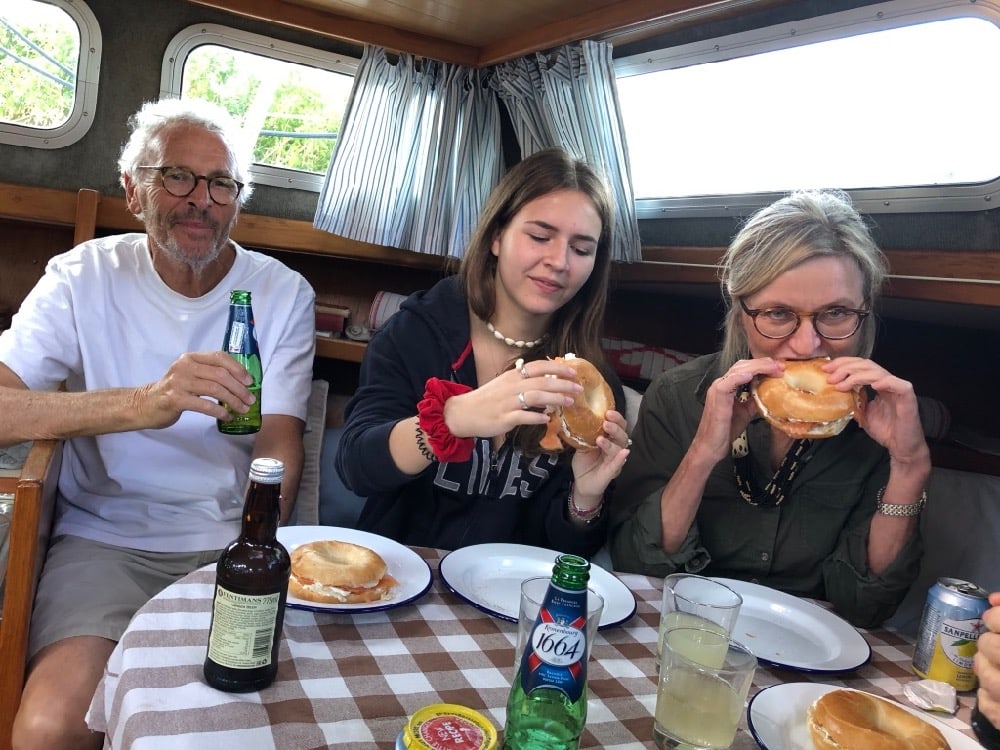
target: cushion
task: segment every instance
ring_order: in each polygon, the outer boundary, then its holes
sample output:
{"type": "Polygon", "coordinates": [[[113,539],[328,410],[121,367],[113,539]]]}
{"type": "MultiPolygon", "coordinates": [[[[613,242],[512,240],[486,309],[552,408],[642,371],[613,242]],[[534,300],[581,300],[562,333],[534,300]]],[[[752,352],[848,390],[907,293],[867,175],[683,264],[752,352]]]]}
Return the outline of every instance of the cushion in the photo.
{"type": "Polygon", "coordinates": [[[320,472],[323,439],[325,427],[329,383],[325,380],[319,379],[313,381],[308,405],[305,431],[303,436],[304,462],[295,508],[289,523],[303,525],[315,525],[319,523],[318,517],[320,472]]]}

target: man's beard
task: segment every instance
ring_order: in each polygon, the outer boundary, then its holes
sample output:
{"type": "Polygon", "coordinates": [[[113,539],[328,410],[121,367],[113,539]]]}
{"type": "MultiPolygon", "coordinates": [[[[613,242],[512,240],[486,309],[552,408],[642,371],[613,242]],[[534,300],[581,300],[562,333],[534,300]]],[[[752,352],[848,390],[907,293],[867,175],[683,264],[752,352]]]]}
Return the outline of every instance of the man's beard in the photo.
{"type": "Polygon", "coordinates": [[[207,211],[189,210],[180,216],[166,216],[156,226],[157,231],[153,238],[164,254],[174,261],[187,266],[196,274],[200,273],[211,264],[215,262],[228,242],[228,232],[221,232],[219,223],[210,218],[207,211]],[[172,230],[175,224],[186,219],[195,219],[204,223],[212,228],[216,239],[215,244],[208,252],[190,252],[177,241],[172,230]]]}

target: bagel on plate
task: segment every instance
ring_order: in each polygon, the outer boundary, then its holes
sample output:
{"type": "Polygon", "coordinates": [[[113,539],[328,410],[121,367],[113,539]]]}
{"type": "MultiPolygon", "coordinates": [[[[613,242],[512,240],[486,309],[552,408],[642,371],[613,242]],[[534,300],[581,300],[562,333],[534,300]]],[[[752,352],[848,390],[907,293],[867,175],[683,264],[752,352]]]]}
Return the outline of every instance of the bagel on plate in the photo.
{"type": "Polygon", "coordinates": [[[790,360],[785,362],[785,369],[781,376],[755,378],[751,385],[751,393],[762,416],[772,425],[793,438],[827,438],[839,434],[861,407],[860,389],[842,392],[828,382],[826,373],[820,368],[829,358],[818,358],[807,360],[790,360]]]}
{"type": "Polygon", "coordinates": [[[558,357],[553,360],[571,366],[576,372],[575,380],[583,386],[584,390],[575,395],[574,403],[570,406],[553,408],[549,413],[549,423],[545,434],[538,445],[547,452],[559,452],[564,445],[577,450],[593,450],[597,448],[596,439],[601,434],[606,412],[615,408],[614,396],[610,387],[598,369],[591,362],[568,352],[564,357],[558,357]]]}
{"type": "Polygon", "coordinates": [[[387,566],[383,558],[373,550],[363,546],[343,541],[324,540],[306,543],[294,548],[291,554],[291,573],[289,581],[289,593],[303,600],[324,603],[367,603],[391,598],[397,582],[387,571],[387,566]]]}
{"type": "Polygon", "coordinates": [[[823,695],[812,703],[807,713],[807,724],[810,735],[817,750],[950,750],[950,746],[940,731],[931,724],[894,703],[863,692],[838,688],[823,695]]]}

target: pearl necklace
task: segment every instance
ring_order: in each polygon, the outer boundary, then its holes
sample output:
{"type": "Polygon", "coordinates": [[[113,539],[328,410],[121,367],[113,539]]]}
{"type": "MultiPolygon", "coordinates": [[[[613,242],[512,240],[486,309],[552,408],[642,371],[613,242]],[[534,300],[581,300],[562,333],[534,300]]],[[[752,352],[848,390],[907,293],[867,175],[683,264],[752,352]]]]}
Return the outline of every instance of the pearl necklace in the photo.
{"type": "Polygon", "coordinates": [[[495,328],[491,322],[486,323],[487,328],[494,336],[497,339],[504,342],[507,346],[525,349],[530,349],[535,347],[544,341],[545,335],[542,336],[532,341],[516,340],[506,336],[501,332],[495,328]]]}

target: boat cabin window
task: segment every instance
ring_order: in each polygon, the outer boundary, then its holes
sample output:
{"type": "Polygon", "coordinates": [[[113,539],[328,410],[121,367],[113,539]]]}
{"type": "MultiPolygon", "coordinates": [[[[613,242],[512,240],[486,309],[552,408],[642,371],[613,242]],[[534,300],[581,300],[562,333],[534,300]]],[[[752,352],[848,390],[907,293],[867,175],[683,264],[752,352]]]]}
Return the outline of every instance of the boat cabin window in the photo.
{"type": "Polygon", "coordinates": [[[205,99],[222,105],[251,132],[258,132],[251,174],[255,183],[319,191],[334,147],[359,60],[217,25],[202,24],[187,28],[173,38],[164,55],[160,95],[205,99]]]}
{"type": "Polygon", "coordinates": [[[68,146],[81,139],[90,128],[96,103],[101,52],[101,35],[95,16],[83,2],[67,0],[21,0],[6,3],[0,16],[0,143],[50,149],[68,146]]]}
{"type": "Polygon", "coordinates": [[[952,0],[932,3],[900,0],[616,59],[617,79],[639,218],[702,215],[742,215],[795,188],[841,188],[849,191],[859,208],[869,213],[984,210],[1000,200],[1000,153],[984,135],[1000,117],[1000,101],[982,87],[990,72],[1000,68],[1000,12],[994,4],[952,0]]]}

